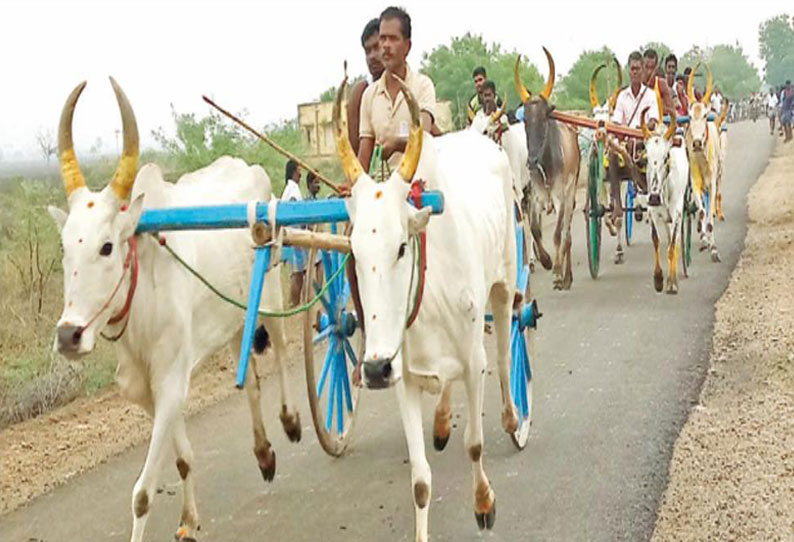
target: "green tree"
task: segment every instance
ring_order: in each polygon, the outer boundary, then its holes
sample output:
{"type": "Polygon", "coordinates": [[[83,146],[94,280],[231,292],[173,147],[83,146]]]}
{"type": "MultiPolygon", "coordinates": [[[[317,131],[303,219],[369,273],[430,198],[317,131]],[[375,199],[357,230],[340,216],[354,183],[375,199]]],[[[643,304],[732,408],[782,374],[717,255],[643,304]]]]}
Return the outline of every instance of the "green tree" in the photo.
{"type": "Polygon", "coordinates": [[[765,63],[765,81],[772,86],[777,86],[794,77],[794,18],[787,15],[779,15],[763,22],[759,27],[759,40],[760,54],[765,63]]]}
{"type": "Polygon", "coordinates": [[[760,89],[761,82],[757,71],[750,63],[738,42],[736,45],[717,45],[710,50],[709,63],[713,73],[715,83],[726,97],[734,101],[742,98],[760,89]]]}
{"type": "MultiPolygon", "coordinates": [[[[270,178],[275,193],[279,195],[284,184],[284,165],[287,160],[268,145],[245,132],[220,114],[212,111],[206,116],[199,117],[192,113],[177,113],[172,107],[172,116],[176,129],[175,137],[170,137],[162,127],[151,133],[166,154],[168,161],[174,165],[168,177],[177,177],[208,165],[221,156],[227,155],[241,158],[250,164],[258,164],[264,167],[270,178]]],[[[299,156],[305,151],[299,128],[295,121],[286,121],[282,123],[266,126],[263,131],[268,137],[287,150],[299,156]]]]}
{"type": "MultiPolygon", "coordinates": [[[[498,43],[486,44],[481,36],[468,33],[459,37],[453,37],[449,45],[440,45],[428,53],[424,53],[421,64],[421,71],[430,77],[435,84],[437,100],[450,100],[454,124],[459,128],[466,126],[466,105],[475,92],[472,80],[472,71],[478,66],[484,66],[489,78],[495,82],[498,94],[502,96],[506,93],[510,109],[514,109],[520,104],[513,80],[513,73],[517,52],[504,52],[498,43]]],[[[533,64],[522,58],[520,72],[526,86],[533,92],[539,92],[543,88],[544,80],[533,64]]],[[[546,60],[540,51],[536,58],[546,60]]]]}
{"type": "MultiPolygon", "coordinates": [[[[681,73],[685,67],[694,67],[698,62],[708,65],[712,72],[715,84],[725,96],[732,100],[737,100],[759,90],[761,81],[756,70],[749,61],[741,46],[738,43],[734,45],[722,44],[705,49],[695,46],[684,54],[679,63],[681,73]]],[[[696,75],[696,85],[701,88],[705,88],[707,70],[701,65],[696,75]]]]}
{"type": "Polygon", "coordinates": [[[615,72],[615,66],[612,60],[614,53],[606,46],[596,51],[584,51],[579,57],[565,76],[560,81],[559,88],[556,92],[556,102],[559,108],[565,110],[571,110],[590,111],[591,107],[589,99],[589,86],[592,73],[599,64],[607,64],[607,68],[603,69],[598,76],[597,89],[599,98],[602,104],[617,85],[617,78],[615,72]]]}

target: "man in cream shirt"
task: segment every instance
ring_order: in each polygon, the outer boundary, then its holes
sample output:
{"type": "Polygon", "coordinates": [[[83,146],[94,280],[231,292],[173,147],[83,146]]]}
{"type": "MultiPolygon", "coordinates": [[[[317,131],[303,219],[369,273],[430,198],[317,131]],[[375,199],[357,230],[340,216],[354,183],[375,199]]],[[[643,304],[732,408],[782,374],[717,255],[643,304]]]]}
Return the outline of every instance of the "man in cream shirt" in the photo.
{"type": "Polygon", "coordinates": [[[384,179],[393,170],[398,167],[404,151],[411,124],[410,112],[393,74],[403,79],[414,95],[420,107],[422,124],[425,131],[430,131],[434,118],[436,98],[434,85],[427,76],[412,71],[405,61],[411,47],[411,17],[401,8],[389,7],[380,14],[379,40],[382,61],[386,71],[378,81],[367,87],[362,98],[359,130],[360,136],[358,158],[363,167],[375,166],[370,172],[375,179],[384,179]],[[380,147],[378,163],[371,164],[376,145],[380,147]]]}

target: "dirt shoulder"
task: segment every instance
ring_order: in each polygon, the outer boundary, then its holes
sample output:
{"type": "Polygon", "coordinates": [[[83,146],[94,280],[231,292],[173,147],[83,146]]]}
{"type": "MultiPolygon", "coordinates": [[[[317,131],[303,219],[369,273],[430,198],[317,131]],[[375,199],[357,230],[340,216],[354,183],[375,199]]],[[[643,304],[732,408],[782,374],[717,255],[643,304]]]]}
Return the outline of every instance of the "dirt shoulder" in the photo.
{"type": "MultiPolygon", "coordinates": [[[[108,389],[92,397],[83,397],[48,414],[11,426],[0,433],[0,514],[10,512],[36,497],[48,492],[79,474],[148,439],[151,431],[151,420],[143,410],[122,397],[114,384],[108,389]]],[[[228,350],[224,349],[201,365],[192,378],[186,412],[188,416],[220,401],[238,391],[234,386],[234,373],[237,360],[231,360],[228,350]]],[[[302,356],[299,344],[302,340],[302,322],[297,316],[290,319],[286,360],[300,360],[300,367],[288,366],[290,370],[302,370],[302,356]]],[[[272,355],[265,355],[264,374],[272,373],[272,355]]]]}
{"type": "Polygon", "coordinates": [[[749,194],[749,220],[745,248],[733,273],[728,288],[716,305],[716,318],[709,370],[702,389],[699,403],[693,410],[676,443],[670,468],[670,480],[658,512],[653,541],[701,541],[794,540],[794,358],[794,292],[790,273],[794,266],[794,146],[779,144],[767,168],[749,194]]]}

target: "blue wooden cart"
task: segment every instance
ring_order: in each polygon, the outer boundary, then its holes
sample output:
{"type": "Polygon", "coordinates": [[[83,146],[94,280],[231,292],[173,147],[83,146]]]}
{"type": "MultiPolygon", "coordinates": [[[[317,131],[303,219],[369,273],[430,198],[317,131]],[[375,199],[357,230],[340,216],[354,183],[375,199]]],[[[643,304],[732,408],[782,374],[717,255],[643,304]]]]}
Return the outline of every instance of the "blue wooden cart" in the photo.
{"type": "MultiPolygon", "coordinates": [[[[321,445],[329,455],[340,456],[346,448],[355,422],[360,388],[355,381],[356,369],[363,355],[364,337],[351,296],[350,284],[345,272],[349,249],[345,248],[341,228],[349,219],[344,201],[339,198],[298,202],[279,202],[275,204],[275,222],[282,227],[328,224],[330,231],[309,249],[306,280],[303,295],[304,329],[304,353],[307,387],[314,427],[321,445]]],[[[137,230],[138,234],[180,230],[200,230],[238,228],[252,228],[255,253],[236,379],[237,388],[243,388],[259,314],[258,310],[265,275],[274,257],[270,236],[269,213],[274,212],[267,203],[260,202],[250,205],[241,203],[209,206],[151,209],[143,211],[137,230]]],[[[513,312],[511,388],[521,423],[512,440],[522,449],[528,439],[532,402],[532,372],[530,362],[538,316],[537,304],[530,296],[528,236],[517,209],[515,222],[518,242],[518,287],[525,301],[513,312]]],[[[422,195],[421,205],[431,207],[434,214],[443,212],[444,202],[442,193],[429,191],[422,195]]],[[[304,230],[303,236],[311,236],[312,232],[304,230]]],[[[291,243],[285,235],[284,245],[291,243]]]]}

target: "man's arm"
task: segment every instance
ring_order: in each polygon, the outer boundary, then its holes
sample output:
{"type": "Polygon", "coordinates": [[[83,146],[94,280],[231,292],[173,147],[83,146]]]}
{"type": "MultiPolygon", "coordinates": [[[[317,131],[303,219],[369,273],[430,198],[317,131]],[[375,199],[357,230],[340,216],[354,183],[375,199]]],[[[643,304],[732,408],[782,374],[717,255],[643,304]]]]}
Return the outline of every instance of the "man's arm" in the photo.
{"type": "Polygon", "coordinates": [[[363,168],[368,172],[374,148],[374,139],[371,137],[363,137],[359,140],[360,142],[357,157],[363,168]]]}
{"type": "Polygon", "coordinates": [[[671,119],[676,113],[675,105],[673,99],[671,90],[665,79],[659,77],[659,87],[661,98],[662,98],[663,112],[664,115],[669,115],[671,119]]]}
{"type": "Polygon", "coordinates": [[[359,144],[359,119],[361,102],[363,94],[368,85],[366,80],[362,80],[352,89],[347,107],[348,127],[348,136],[352,146],[354,153],[358,154],[359,144]]]}

